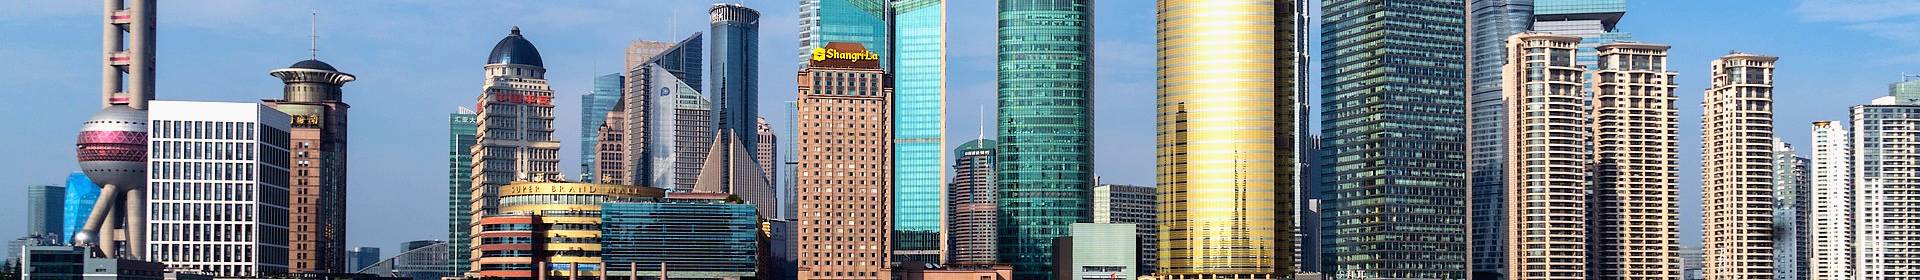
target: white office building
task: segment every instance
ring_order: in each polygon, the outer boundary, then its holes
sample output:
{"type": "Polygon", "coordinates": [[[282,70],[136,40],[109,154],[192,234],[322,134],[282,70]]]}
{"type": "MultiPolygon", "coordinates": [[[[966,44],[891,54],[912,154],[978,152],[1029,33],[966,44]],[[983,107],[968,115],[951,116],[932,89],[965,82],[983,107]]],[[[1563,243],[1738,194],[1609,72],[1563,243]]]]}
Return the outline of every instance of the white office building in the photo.
{"type": "Polygon", "coordinates": [[[148,260],[165,263],[172,269],[198,271],[218,277],[258,277],[285,274],[288,268],[288,164],[308,165],[316,162],[290,162],[288,143],[291,117],[275,109],[255,103],[152,101],[149,108],[148,207],[145,211],[150,221],[146,229],[148,260]]]}
{"type": "Polygon", "coordinates": [[[1854,230],[1853,225],[1853,171],[1851,159],[1852,155],[1846,128],[1840,123],[1833,121],[1818,121],[1812,123],[1811,208],[1811,227],[1809,261],[1810,279],[1853,279],[1854,230]]]}

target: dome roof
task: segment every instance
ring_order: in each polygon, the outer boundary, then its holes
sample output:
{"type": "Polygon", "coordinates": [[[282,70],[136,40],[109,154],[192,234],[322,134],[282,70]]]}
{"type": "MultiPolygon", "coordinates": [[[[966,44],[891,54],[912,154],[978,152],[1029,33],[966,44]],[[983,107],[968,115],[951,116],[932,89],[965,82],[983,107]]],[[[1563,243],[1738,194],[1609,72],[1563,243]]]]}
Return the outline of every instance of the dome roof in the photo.
{"type": "Polygon", "coordinates": [[[307,60],[300,61],[288,67],[289,68],[310,69],[332,71],[339,71],[329,64],[315,59],[309,59],[307,60]]]}
{"type": "Polygon", "coordinates": [[[518,27],[514,27],[508,36],[502,39],[494,46],[488,59],[487,64],[517,64],[544,67],[542,59],[538,51],[531,42],[527,40],[521,35],[518,27]]]}

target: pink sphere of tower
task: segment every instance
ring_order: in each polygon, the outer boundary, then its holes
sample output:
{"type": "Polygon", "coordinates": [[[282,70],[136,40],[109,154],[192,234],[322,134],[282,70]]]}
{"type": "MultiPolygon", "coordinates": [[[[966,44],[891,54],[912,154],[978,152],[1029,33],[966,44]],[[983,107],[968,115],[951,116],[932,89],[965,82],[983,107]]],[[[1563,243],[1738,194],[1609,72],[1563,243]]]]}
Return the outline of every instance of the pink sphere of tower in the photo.
{"type": "Polygon", "coordinates": [[[147,136],[147,112],[123,105],[114,105],[105,108],[85,122],[78,137],[76,154],[80,165],[86,175],[95,183],[101,185],[113,185],[125,188],[139,188],[144,186],[146,174],[147,136]]]}

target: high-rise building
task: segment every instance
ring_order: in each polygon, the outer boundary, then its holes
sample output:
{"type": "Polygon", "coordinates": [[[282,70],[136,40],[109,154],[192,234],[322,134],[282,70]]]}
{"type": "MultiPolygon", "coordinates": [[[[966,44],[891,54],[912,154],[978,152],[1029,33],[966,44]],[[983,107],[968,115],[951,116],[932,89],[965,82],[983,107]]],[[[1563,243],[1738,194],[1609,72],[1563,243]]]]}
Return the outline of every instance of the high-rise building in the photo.
{"type": "Polygon", "coordinates": [[[1070,236],[1057,238],[1059,244],[1055,248],[1056,266],[1051,279],[1062,280],[1085,279],[1134,279],[1138,274],[1136,265],[1138,258],[1134,254],[1138,251],[1135,230],[1137,225],[1123,224],[1077,223],[1070,226],[1070,236]]]}
{"type": "Polygon", "coordinates": [[[1328,272],[1330,277],[1466,279],[1468,250],[1466,160],[1466,34],[1464,0],[1418,1],[1331,0],[1323,3],[1322,58],[1322,141],[1326,196],[1324,211],[1328,259],[1334,262],[1328,272]],[[1391,223],[1380,224],[1363,222],[1393,219],[1391,223]],[[1382,80],[1408,81],[1403,83],[1378,83],[1382,80]]]}
{"type": "Polygon", "coordinates": [[[582,105],[581,109],[580,164],[581,180],[585,182],[598,182],[602,176],[598,175],[599,135],[603,123],[607,121],[608,115],[622,105],[621,100],[626,81],[623,71],[595,77],[593,81],[593,90],[581,95],[582,105]]]}
{"type": "Polygon", "coordinates": [[[148,201],[147,179],[148,129],[148,102],[154,99],[155,45],[155,0],[123,0],[106,2],[103,20],[105,38],[115,38],[103,42],[101,110],[83,123],[76,145],[76,155],[80,166],[92,182],[99,184],[102,190],[82,228],[73,235],[73,244],[89,247],[96,254],[110,259],[114,258],[139,260],[147,257],[147,235],[137,233],[146,232],[148,201]]]}
{"type": "Polygon", "coordinates": [[[893,221],[891,97],[893,92],[886,82],[886,73],[878,67],[879,56],[855,43],[829,43],[806,69],[797,73],[798,89],[797,103],[799,120],[797,140],[798,160],[804,163],[798,166],[798,244],[798,266],[804,279],[891,279],[890,270],[893,221]]]}
{"type": "MultiPolygon", "coordinates": [[[[1920,189],[1920,164],[1909,160],[1920,156],[1920,112],[1920,103],[1905,101],[1895,95],[1874,99],[1871,104],[1851,107],[1852,130],[1851,139],[1854,176],[1854,212],[1855,279],[1900,279],[1910,277],[1906,272],[1920,270],[1920,264],[1906,261],[1920,256],[1920,229],[1898,225],[1920,213],[1920,196],[1914,195],[1914,190],[1920,189]]],[[[1777,248],[1786,248],[1785,244],[1776,244],[1777,248]]]]}
{"type": "MultiPolygon", "coordinates": [[[[668,52],[679,44],[668,42],[644,40],[631,41],[626,49],[625,61],[626,63],[622,70],[623,74],[627,74],[626,71],[639,67],[654,60],[654,58],[668,52]]],[[[626,80],[630,81],[633,77],[625,76],[626,80]]]]}
{"type": "Polygon", "coordinates": [[[1157,264],[1156,254],[1158,250],[1157,194],[1154,187],[1124,185],[1104,184],[1093,188],[1093,223],[1108,224],[1132,224],[1136,226],[1137,255],[1136,273],[1143,275],[1152,274],[1157,264]]]}
{"type": "Polygon", "coordinates": [[[370,266],[381,260],[380,251],[379,247],[357,247],[346,250],[346,272],[354,272],[370,266]]]}
{"type": "Polygon", "coordinates": [[[724,130],[715,134],[708,153],[703,158],[703,162],[692,192],[729,194],[738,196],[755,207],[760,217],[771,218],[776,214],[778,203],[772,186],[768,185],[767,177],[753,155],[754,150],[743,145],[744,140],[736,137],[739,133],[724,130]]]}
{"type": "Polygon", "coordinates": [[[994,166],[996,143],[983,137],[962,144],[953,151],[955,160],[953,167],[955,174],[947,192],[947,223],[949,256],[948,260],[953,263],[993,263],[997,261],[997,205],[994,166]]]}
{"type": "Polygon", "coordinates": [[[1774,265],[1774,279],[1783,280],[1798,280],[1807,279],[1808,247],[1807,237],[1810,233],[1808,225],[1810,200],[1810,158],[1798,155],[1795,149],[1781,139],[1775,137],[1772,158],[1773,178],[1773,215],[1772,224],[1774,248],[1774,259],[1778,260],[1774,265]]]}
{"type": "Polygon", "coordinates": [[[263,100],[266,104],[292,117],[290,145],[291,159],[289,186],[293,196],[290,200],[289,272],[297,273],[320,272],[344,272],[350,270],[342,261],[346,260],[348,167],[347,151],[349,105],[343,101],[342,85],[354,80],[355,76],[340,71],[329,64],[313,58],[297,62],[289,67],[274,70],[269,73],[284,82],[283,99],[263,100]]]}
{"type": "MultiPolygon", "coordinates": [[[[895,262],[913,262],[940,263],[945,254],[944,240],[949,232],[943,228],[942,196],[946,173],[945,144],[945,28],[946,20],[944,0],[891,0],[887,46],[871,51],[890,54],[891,58],[882,62],[882,68],[889,68],[894,88],[893,104],[895,220],[895,262]]],[[[837,0],[818,0],[825,3],[837,0]]]]}
{"type": "Polygon", "coordinates": [[[1703,202],[1703,253],[1706,260],[1703,269],[1706,279],[1715,280],[1738,279],[1761,279],[1773,276],[1772,208],[1772,180],[1773,117],[1772,108],[1773,72],[1777,57],[1735,52],[1711,61],[1711,83],[1704,95],[1702,121],[1702,167],[1703,197],[1710,198],[1703,202]]]}
{"type": "Polygon", "coordinates": [[[553,136],[553,116],[552,92],[544,78],[545,70],[539,51],[515,28],[493,48],[484,67],[486,76],[478,103],[476,143],[472,148],[472,192],[470,213],[475,220],[500,213],[500,187],[528,175],[560,175],[558,155],[561,144],[553,136]]]}
{"type": "Polygon", "coordinates": [[[1094,156],[1094,67],[1094,5],[1092,0],[1030,1],[1002,0],[998,8],[997,114],[998,158],[995,163],[999,203],[998,252],[1002,262],[1013,264],[1017,280],[1047,279],[1053,270],[1053,238],[1068,236],[1071,224],[1091,222],[1090,192],[1093,186],[1094,156]]]}
{"type": "Polygon", "coordinates": [[[1534,0],[1469,0],[1468,20],[1470,28],[1469,65],[1469,171],[1471,227],[1471,279],[1499,280],[1506,273],[1505,198],[1506,131],[1504,127],[1502,89],[1502,68],[1506,60],[1506,45],[1508,37],[1531,29],[1534,0]]]}
{"type": "Polygon", "coordinates": [[[64,217],[64,207],[66,190],[64,186],[40,185],[31,185],[26,188],[26,204],[28,221],[27,226],[27,235],[51,235],[56,240],[62,240],[64,217]]]}
{"type": "MultiPolygon", "coordinates": [[[[804,69],[809,64],[814,49],[823,48],[830,42],[848,42],[859,43],[875,53],[888,54],[889,34],[889,0],[801,0],[799,6],[799,28],[798,69],[804,69]]],[[[888,61],[881,61],[881,69],[890,69],[888,61]]]]}
{"type": "Polygon", "coordinates": [[[259,277],[289,273],[290,198],[289,180],[294,158],[290,143],[293,118],[279,110],[255,103],[153,101],[149,111],[151,130],[148,146],[153,147],[147,157],[152,170],[148,186],[151,196],[145,213],[152,221],[142,234],[150,239],[148,260],[165,263],[174,268],[206,272],[217,277],[259,277]]]}
{"type": "Polygon", "coordinates": [[[1546,279],[1582,280],[1587,278],[1587,206],[1588,177],[1586,166],[1588,158],[1589,114],[1582,85],[1586,72],[1574,61],[1580,37],[1528,32],[1510,36],[1507,41],[1507,57],[1503,72],[1503,95],[1507,135],[1507,193],[1519,194],[1506,201],[1508,267],[1507,278],[1521,280],[1546,279]]]}
{"type": "Polygon", "coordinates": [[[467,272],[470,262],[468,258],[470,237],[472,184],[472,147],[477,144],[477,113],[460,107],[459,112],[448,114],[448,198],[447,204],[448,214],[447,223],[450,252],[447,265],[450,271],[467,272]]]}
{"type": "Polygon", "coordinates": [[[602,230],[603,261],[608,267],[608,278],[626,279],[624,268],[632,266],[644,268],[639,276],[658,276],[656,268],[664,267],[667,278],[699,278],[716,279],[751,278],[757,274],[758,256],[757,237],[760,229],[755,207],[751,205],[725,202],[727,195],[708,193],[670,193],[663,202],[627,202],[605,203],[601,212],[602,230]]]}
{"type": "Polygon", "coordinates": [[[777,169],[776,173],[780,178],[777,183],[782,196],[780,200],[782,204],[782,219],[791,221],[797,219],[797,187],[798,175],[796,171],[799,164],[797,154],[797,140],[798,113],[796,101],[785,101],[783,110],[787,117],[780,129],[785,136],[777,147],[778,158],[784,168],[777,169]]]}
{"type": "Polygon", "coordinates": [[[1617,31],[1615,27],[1625,14],[1627,6],[1626,0],[1533,0],[1532,31],[1574,36],[1583,38],[1577,60],[1579,64],[1591,69],[1597,59],[1596,47],[1603,44],[1626,41],[1631,39],[1631,34],[1617,31]]]}
{"type": "MultiPolygon", "coordinates": [[[[754,147],[756,156],[755,160],[760,167],[767,186],[773,193],[777,202],[781,197],[780,191],[777,187],[781,178],[776,175],[780,165],[778,158],[779,153],[777,149],[778,141],[778,136],[770,123],[764,117],[760,117],[756,119],[757,126],[756,135],[758,145],[754,147]]],[[[774,214],[765,218],[777,218],[783,206],[777,205],[765,205],[760,207],[772,207],[774,214]]]]}
{"type": "Polygon", "coordinates": [[[591,175],[591,182],[609,184],[631,184],[625,180],[629,179],[628,173],[631,169],[627,167],[629,154],[626,149],[626,119],[625,106],[615,106],[612,110],[607,112],[597,128],[591,128],[597,130],[594,146],[581,148],[586,149],[592,149],[596,155],[591,167],[596,169],[591,175]]]}
{"type": "Polygon", "coordinates": [[[1849,134],[1843,123],[1832,121],[1816,121],[1811,124],[1812,140],[1810,177],[1810,215],[1809,256],[1809,279],[1854,279],[1855,271],[1855,205],[1853,155],[1849,134]]]}
{"type": "MultiPolygon", "coordinates": [[[[1681,279],[1690,280],[1697,280],[1704,279],[1704,274],[1702,270],[1704,263],[1703,248],[1698,246],[1682,246],[1679,251],[1683,269],[1681,279]]],[[[1758,278],[1762,280],[1767,278],[1758,278]]]]}
{"type": "MultiPolygon", "coordinates": [[[[1296,271],[1297,185],[1298,114],[1296,104],[1302,101],[1298,92],[1295,47],[1300,37],[1295,24],[1295,1],[1160,1],[1158,8],[1159,73],[1157,179],[1159,213],[1158,231],[1157,273],[1171,279],[1262,278],[1288,278],[1296,271]],[[1223,223],[1214,221],[1251,221],[1242,223],[1223,223]],[[1227,28],[1238,32],[1217,32],[1227,28]]],[[[1123,194],[1155,191],[1150,188],[1111,188],[1112,202],[1126,205],[1123,194]]],[[[1101,190],[1095,188],[1095,222],[1100,222],[1101,190]]],[[[1125,208],[1116,204],[1112,209],[1117,212],[1125,208]]]]}
{"type": "Polygon", "coordinates": [[[100,195],[101,189],[90,180],[84,172],[75,171],[68,176],[65,182],[65,190],[63,206],[63,217],[60,244],[72,244],[72,239],[85,223],[93,208],[95,202],[100,195]]]}
{"type": "Polygon", "coordinates": [[[712,38],[708,45],[714,51],[709,55],[710,75],[711,83],[705,91],[712,102],[713,124],[709,133],[726,132],[733,133],[732,137],[740,140],[743,147],[757,147],[757,139],[754,134],[757,128],[754,120],[758,117],[758,93],[757,82],[758,32],[760,12],[739,4],[714,4],[709,10],[712,38]]]}
{"type": "Polygon", "coordinates": [[[695,33],[662,51],[648,60],[629,70],[625,97],[625,139],[624,148],[627,172],[625,182],[635,185],[656,187],[676,191],[691,191],[711,140],[711,103],[698,91],[703,73],[702,47],[703,35],[695,33]]]}
{"type": "Polygon", "coordinates": [[[1920,75],[1907,75],[1902,77],[1902,81],[1894,83],[1889,85],[1889,93],[1896,98],[1896,102],[1920,104],[1920,75]]]}
{"type": "Polygon", "coordinates": [[[1667,46],[1641,43],[1609,43],[1598,47],[1598,60],[1590,82],[1593,159],[1590,168],[1593,183],[1590,204],[1589,268],[1599,279],[1678,279],[1682,270],[1679,254],[1679,118],[1675,78],[1678,74],[1667,69],[1667,46]]]}

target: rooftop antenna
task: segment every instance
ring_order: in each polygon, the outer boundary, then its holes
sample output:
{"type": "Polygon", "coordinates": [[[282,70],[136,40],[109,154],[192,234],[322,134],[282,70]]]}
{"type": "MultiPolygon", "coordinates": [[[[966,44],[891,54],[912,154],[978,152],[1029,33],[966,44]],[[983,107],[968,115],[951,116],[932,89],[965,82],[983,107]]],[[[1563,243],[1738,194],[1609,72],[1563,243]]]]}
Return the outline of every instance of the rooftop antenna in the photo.
{"type": "Polygon", "coordinates": [[[984,104],[977,104],[977,125],[979,126],[977,139],[984,139],[984,104]]]}
{"type": "Polygon", "coordinates": [[[317,42],[318,38],[317,31],[317,20],[318,14],[317,10],[311,10],[310,37],[310,59],[314,59],[317,60],[317,42]]]}

